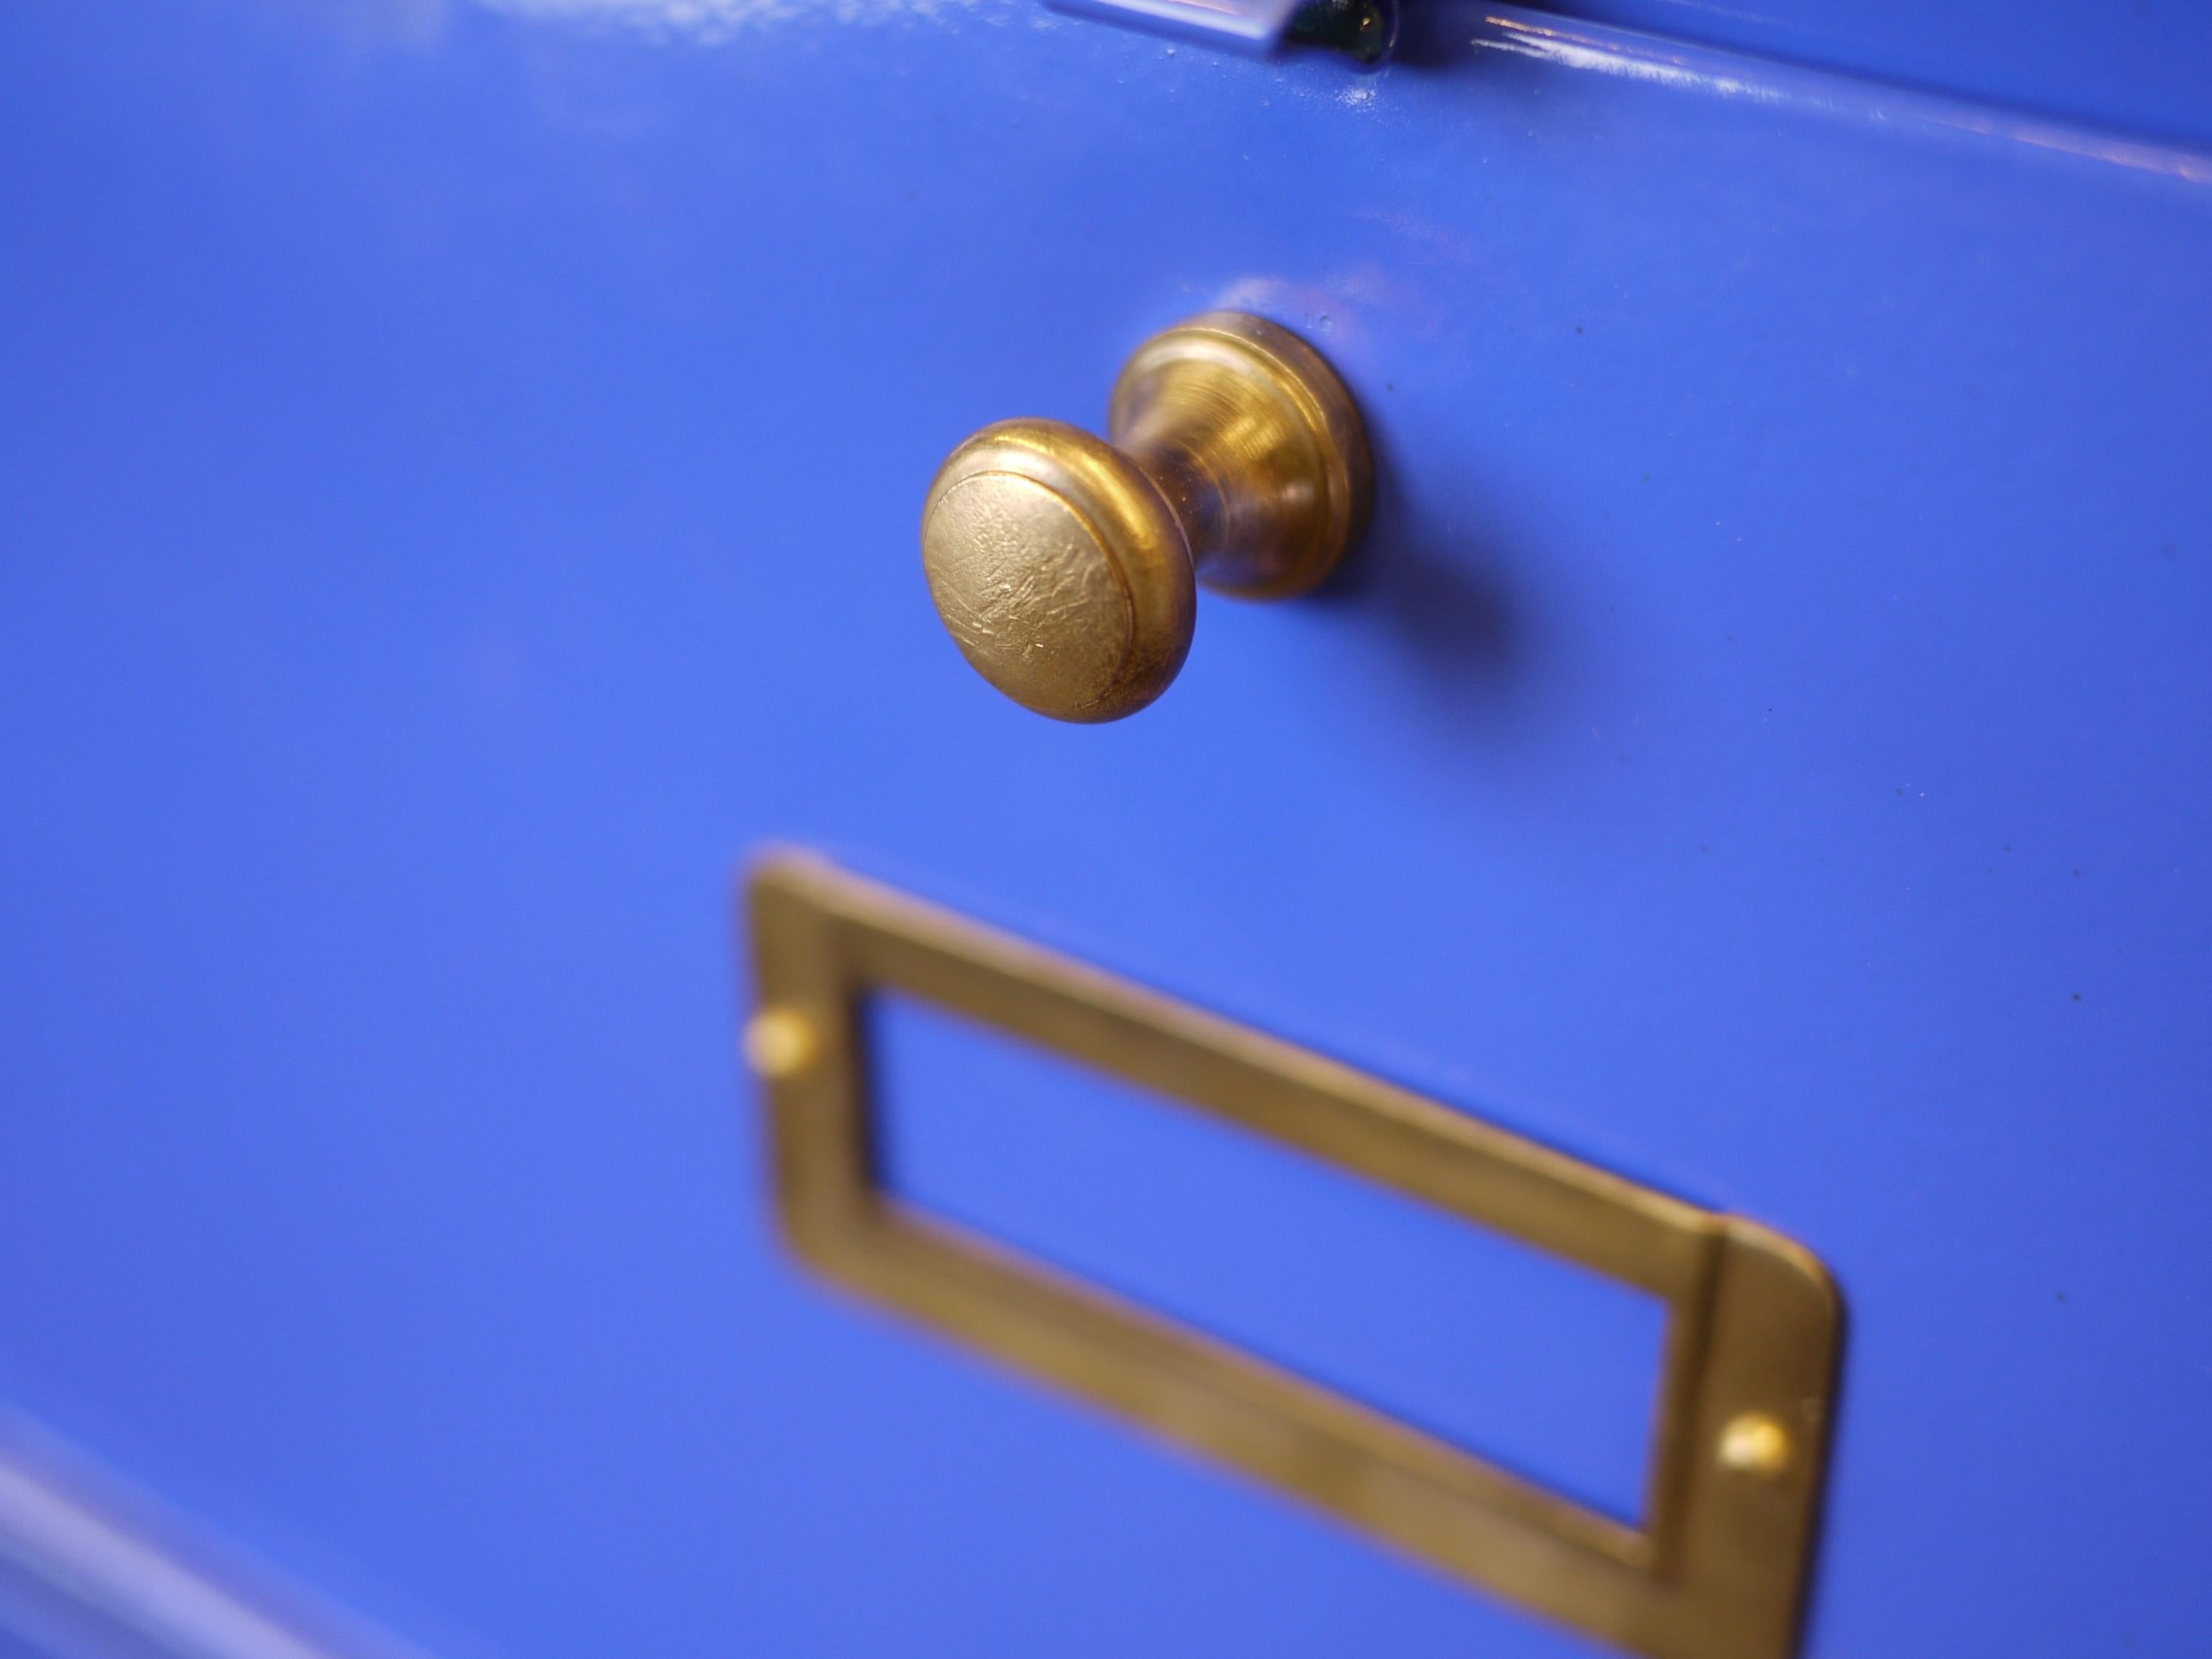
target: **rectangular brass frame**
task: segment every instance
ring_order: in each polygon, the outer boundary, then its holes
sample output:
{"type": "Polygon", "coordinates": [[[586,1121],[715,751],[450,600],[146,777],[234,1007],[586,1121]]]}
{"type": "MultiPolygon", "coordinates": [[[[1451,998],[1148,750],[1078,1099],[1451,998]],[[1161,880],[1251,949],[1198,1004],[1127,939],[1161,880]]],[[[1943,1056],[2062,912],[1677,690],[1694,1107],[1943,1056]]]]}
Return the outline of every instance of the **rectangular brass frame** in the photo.
{"type": "Polygon", "coordinates": [[[1653,1659],[1787,1659],[1812,1553],[1841,1313],[1829,1276],[1808,1252],[1757,1224],[1679,1201],[1361,1073],[859,879],[814,858],[792,854],[758,866],[750,892],[757,998],[752,1052],[765,1084],[781,1224],[796,1252],[827,1277],[1147,1428],[1289,1492],[1520,1606],[1653,1659]],[[874,1167],[864,1005],[881,991],[908,994],[1329,1163],[1662,1298],[1668,1318],[1644,1525],[1633,1527],[1541,1488],[1419,1430],[896,1201],[878,1185],[874,1167]]]}

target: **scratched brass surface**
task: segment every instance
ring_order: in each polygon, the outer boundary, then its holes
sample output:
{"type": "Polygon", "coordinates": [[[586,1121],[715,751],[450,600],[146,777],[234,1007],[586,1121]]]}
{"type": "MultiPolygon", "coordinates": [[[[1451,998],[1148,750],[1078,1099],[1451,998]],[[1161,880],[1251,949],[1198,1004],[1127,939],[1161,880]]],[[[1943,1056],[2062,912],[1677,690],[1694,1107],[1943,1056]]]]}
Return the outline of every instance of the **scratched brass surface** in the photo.
{"type": "Polygon", "coordinates": [[[925,574],[941,618],[967,660],[996,688],[1031,710],[1066,720],[1102,721],[1133,714],[1164,692],[1184,663],[1194,630],[1194,583],[1247,598],[1284,598],[1310,590],[1336,565],[1364,526],[1371,493],[1371,468],[1363,427],[1348,392],[1317,353],[1279,325],[1239,313],[1212,312],[1148,340],[1125,365],[1110,399],[1108,441],[1058,422],[1029,418],[998,422],[962,442],[939,470],[925,503],[921,536],[925,574]]]}
{"type": "Polygon", "coordinates": [[[745,1045],[765,1094],[781,1226],[799,1255],[830,1279],[1173,1440],[1298,1496],[1486,1590],[1651,1659],[1782,1659],[1791,1651],[1813,1546],[1835,1371],[1841,1307],[1826,1271],[1802,1249],[1755,1224],[1677,1200],[1311,1053],[1197,1011],[854,878],[810,856],[782,855],[760,865],[748,890],[757,1001],[745,1045]],[[1667,1303],[1668,1320],[1644,1524],[1632,1526],[1532,1484],[1433,1436],[898,1202],[874,1182],[864,1012],[869,995],[890,991],[921,999],[1644,1290],[1667,1303]]]}

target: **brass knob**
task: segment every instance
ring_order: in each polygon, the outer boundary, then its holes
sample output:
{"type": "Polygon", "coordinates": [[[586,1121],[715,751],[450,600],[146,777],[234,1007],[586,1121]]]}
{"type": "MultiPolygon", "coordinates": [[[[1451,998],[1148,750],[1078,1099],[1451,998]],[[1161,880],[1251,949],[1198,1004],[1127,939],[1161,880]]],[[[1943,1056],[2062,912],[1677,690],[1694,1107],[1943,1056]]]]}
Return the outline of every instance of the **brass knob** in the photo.
{"type": "Polygon", "coordinates": [[[1056,421],[1020,418],[988,426],[955,448],[933,481],[921,518],[922,562],[939,614],[970,665],[998,690],[1030,709],[1067,721],[1105,721],[1133,714],[1164,692],[1181,668],[1193,637],[1196,582],[1231,595],[1266,599],[1304,593],[1328,575],[1364,527],[1371,496],[1371,465],[1362,422],[1347,391],[1321,356],[1288,331],[1255,316],[1217,311],[1176,325],[1143,343],[1123,368],[1110,398],[1107,441],[1056,421]]]}

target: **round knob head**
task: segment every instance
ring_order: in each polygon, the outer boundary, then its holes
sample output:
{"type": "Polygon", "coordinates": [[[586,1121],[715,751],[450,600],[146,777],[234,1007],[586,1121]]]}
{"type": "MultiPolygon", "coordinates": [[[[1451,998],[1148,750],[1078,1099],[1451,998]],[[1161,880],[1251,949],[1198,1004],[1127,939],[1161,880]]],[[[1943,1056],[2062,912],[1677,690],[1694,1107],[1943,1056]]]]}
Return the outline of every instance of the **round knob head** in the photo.
{"type": "Polygon", "coordinates": [[[1103,441],[1058,422],[1019,419],[987,428],[960,445],[940,468],[925,504],[921,536],[926,574],[940,617],[971,665],[996,688],[1031,711],[1072,721],[1107,721],[1137,711],[1165,690],[1187,657],[1195,619],[1193,562],[1182,527],[1158,489],[1133,464],[1103,441]]]}

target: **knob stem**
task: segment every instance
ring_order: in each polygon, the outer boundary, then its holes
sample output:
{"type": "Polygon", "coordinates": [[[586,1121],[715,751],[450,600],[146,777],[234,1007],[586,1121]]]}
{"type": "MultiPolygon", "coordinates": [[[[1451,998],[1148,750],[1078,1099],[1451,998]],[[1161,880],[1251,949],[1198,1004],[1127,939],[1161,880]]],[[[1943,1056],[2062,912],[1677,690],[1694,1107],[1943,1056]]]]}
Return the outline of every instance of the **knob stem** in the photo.
{"type": "Polygon", "coordinates": [[[1316,352],[1280,326],[1241,313],[1212,312],[1170,330],[1144,344],[1125,367],[1112,398],[1109,439],[1152,477],[1186,530],[1198,579],[1209,588],[1245,598],[1282,599],[1309,591],[1327,577],[1364,526],[1371,493],[1371,465],[1360,417],[1342,383],[1316,352]]]}

